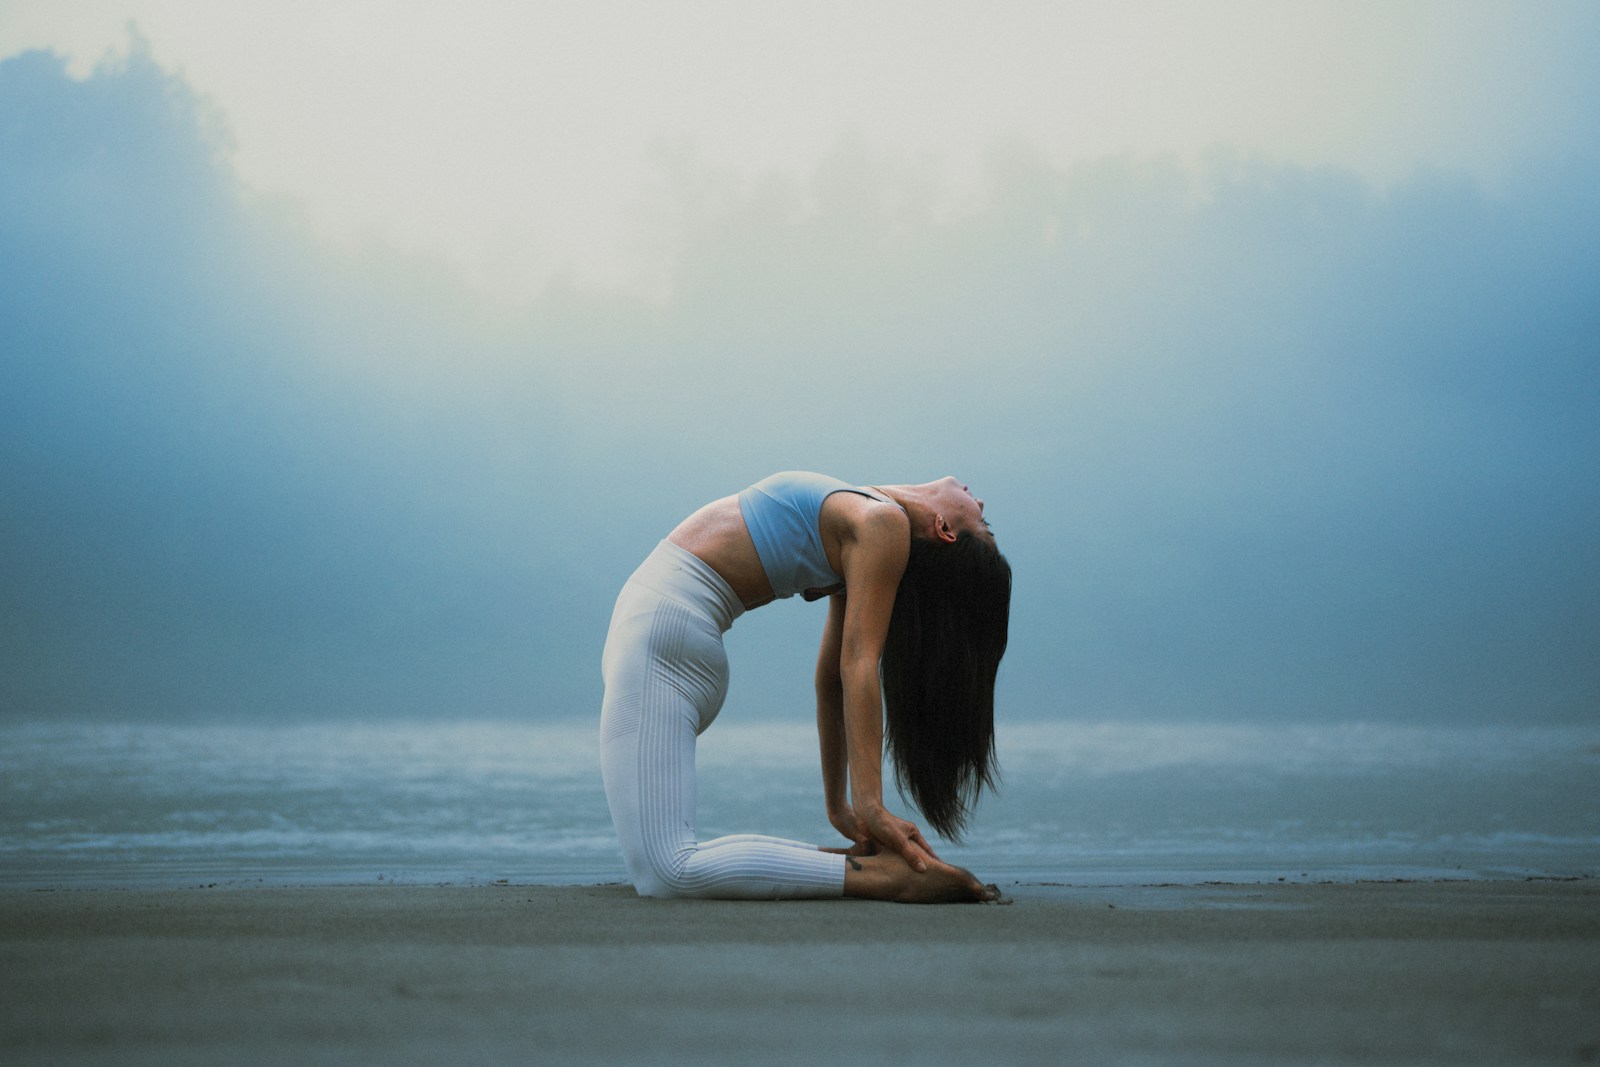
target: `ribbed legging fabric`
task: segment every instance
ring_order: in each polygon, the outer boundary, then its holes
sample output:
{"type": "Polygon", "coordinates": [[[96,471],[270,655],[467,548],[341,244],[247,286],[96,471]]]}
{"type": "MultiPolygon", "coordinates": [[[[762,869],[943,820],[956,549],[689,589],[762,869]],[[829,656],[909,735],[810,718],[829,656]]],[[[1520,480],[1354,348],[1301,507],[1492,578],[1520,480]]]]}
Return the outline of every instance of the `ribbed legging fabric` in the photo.
{"type": "Polygon", "coordinates": [[[731,589],[715,571],[688,551],[663,540],[627,581],[614,609],[602,662],[605,691],[601,720],[601,761],[606,795],[627,868],[640,896],[736,899],[834,898],[843,894],[844,860],[840,855],[820,852],[815,845],[752,834],[738,834],[701,843],[696,840],[695,740],[716,718],[726,695],[729,669],[721,637],[744,609],[731,589]]]}

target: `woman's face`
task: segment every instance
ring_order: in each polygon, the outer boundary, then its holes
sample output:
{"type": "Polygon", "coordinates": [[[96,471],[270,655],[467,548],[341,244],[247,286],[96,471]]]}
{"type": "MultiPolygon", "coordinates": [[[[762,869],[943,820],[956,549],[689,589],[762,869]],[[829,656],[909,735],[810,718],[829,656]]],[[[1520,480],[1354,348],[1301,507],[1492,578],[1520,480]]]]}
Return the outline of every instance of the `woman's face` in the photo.
{"type": "Polygon", "coordinates": [[[934,491],[932,495],[935,513],[955,536],[965,531],[992,541],[993,536],[983,515],[984,502],[973,495],[966,484],[952,475],[930,484],[934,491]]]}

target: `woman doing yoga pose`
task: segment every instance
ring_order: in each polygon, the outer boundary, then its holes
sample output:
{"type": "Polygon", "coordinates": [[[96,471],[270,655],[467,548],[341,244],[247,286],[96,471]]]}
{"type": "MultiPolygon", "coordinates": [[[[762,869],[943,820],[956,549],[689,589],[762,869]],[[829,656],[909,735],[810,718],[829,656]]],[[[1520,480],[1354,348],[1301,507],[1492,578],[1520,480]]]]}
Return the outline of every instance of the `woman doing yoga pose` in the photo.
{"type": "Polygon", "coordinates": [[[857,487],[822,475],[787,471],[704,506],[678,525],[629,578],[616,603],[603,657],[602,764],[606,794],[629,873],[639,893],[647,896],[764,899],[852,896],[925,902],[994,900],[999,891],[938,858],[917,826],[885,809],[881,773],[885,737],[901,783],[933,828],[950,837],[959,834],[982,787],[994,784],[993,689],[1007,637],[1011,575],[983,516],[983,504],[955,477],[924,484],[857,487]],[[729,674],[721,636],[743,612],[798,593],[808,600],[830,598],[816,672],[817,718],[827,815],[849,848],[829,848],[745,833],[698,843],[695,833],[695,742],[721,710],[729,674]]]}

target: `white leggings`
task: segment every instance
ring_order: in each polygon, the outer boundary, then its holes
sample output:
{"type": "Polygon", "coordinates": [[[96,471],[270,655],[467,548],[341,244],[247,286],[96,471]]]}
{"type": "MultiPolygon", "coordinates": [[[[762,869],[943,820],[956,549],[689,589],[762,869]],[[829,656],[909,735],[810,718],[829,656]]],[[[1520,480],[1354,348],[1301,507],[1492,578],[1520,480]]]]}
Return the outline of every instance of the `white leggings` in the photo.
{"type": "Polygon", "coordinates": [[[624,585],[614,611],[602,661],[605,692],[601,721],[601,761],[606,795],[628,870],[640,896],[767,899],[838,897],[844,892],[844,857],[819,851],[818,846],[758,835],[735,835],[697,844],[695,833],[695,739],[717,716],[727,692],[728,666],[721,636],[744,610],[733,591],[715,571],[687,550],[663,540],[624,585]]]}

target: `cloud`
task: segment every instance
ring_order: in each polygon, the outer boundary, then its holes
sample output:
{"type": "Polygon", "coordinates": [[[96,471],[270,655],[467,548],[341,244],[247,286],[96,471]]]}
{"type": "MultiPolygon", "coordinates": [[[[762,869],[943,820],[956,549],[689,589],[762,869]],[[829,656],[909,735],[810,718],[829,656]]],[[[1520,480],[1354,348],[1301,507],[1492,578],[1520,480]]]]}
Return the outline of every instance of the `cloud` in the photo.
{"type": "MultiPolygon", "coordinates": [[[[1218,149],[1199,164],[1130,155],[1062,168],[1022,140],[994,148],[983,194],[952,208],[927,162],[848,138],[815,167],[749,178],[707,163],[682,144],[663,147],[646,238],[669,253],[659,300],[557,283],[522,313],[481,305],[436,264],[374,250],[365,257],[330,253],[285,211],[239,189],[216,116],[140,51],[77,82],[38,52],[0,62],[0,313],[6,620],[0,700],[29,714],[583,715],[597,697],[596,661],[612,596],[632,565],[686,510],[777,468],[810,466],[864,481],[922,480],[954,470],[982,489],[1019,577],[1003,700],[1014,716],[1589,718],[1600,696],[1600,499],[1594,490],[1600,227],[1591,164],[1542,164],[1492,192],[1450,172],[1421,173],[1384,190],[1347,173],[1218,149]]],[[[816,615],[789,604],[740,620],[732,703],[758,714],[803,706],[816,615]]]]}

